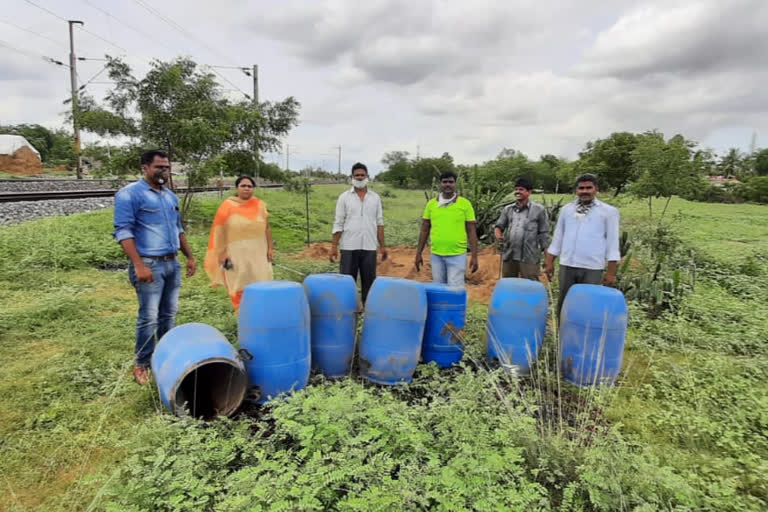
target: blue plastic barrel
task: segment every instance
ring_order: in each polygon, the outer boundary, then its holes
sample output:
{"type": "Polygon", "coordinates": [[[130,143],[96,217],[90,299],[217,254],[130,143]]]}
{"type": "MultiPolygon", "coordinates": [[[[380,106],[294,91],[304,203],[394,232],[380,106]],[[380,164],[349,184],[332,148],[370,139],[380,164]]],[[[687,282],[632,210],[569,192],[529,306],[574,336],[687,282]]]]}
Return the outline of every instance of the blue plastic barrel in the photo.
{"type": "Polygon", "coordinates": [[[180,415],[188,414],[196,417],[209,418],[221,415],[228,416],[237,410],[244,398],[248,387],[248,383],[244,366],[236,350],[220,331],[208,325],[200,323],[187,323],[173,328],[164,335],[156,346],[151,359],[151,367],[162,403],[175,414],[180,415]]]}
{"type": "Polygon", "coordinates": [[[241,347],[247,349],[254,358],[244,363],[251,387],[251,396],[258,396],[258,402],[263,403],[281,393],[301,389],[306,386],[309,377],[311,360],[310,347],[310,312],[304,289],[301,284],[290,281],[264,281],[250,284],[244,288],[238,319],[238,334],[241,347]]]}
{"type": "Polygon", "coordinates": [[[361,375],[375,383],[390,385],[410,382],[419,360],[424,332],[427,309],[426,293],[423,285],[414,281],[397,278],[379,277],[374,282],[368,294],[365,309],[365,317],[359,352],[359,362],[361,375]]]}
{"type": "Polygon", "coordinates": [[[309,304],[311,319],[311,355],[312,367],[327,377],[342,377],[349,374],[354,351],[356,323],[357,295],[355,280],[351,276],[337,273],[309,274],[303,283],[309,304]]]}
{"type": "Polygon", "coordinates": [[[498,281],[492,294],[488,309],[487,330],[487,356],[489,360],[498,359],[503,366],[518,375],[527,375],[532,364],[536,359],[546,331],[548,295],[543,284],[537,281],[518,278],[503,278],[498,281]]]}
{"type": "Polygon", "coordinates": [[[578,386],[614,383],[621,368],[628,319],[626,302],[622,293],[614,288],[588,284],[577,284],[570,288],[563,304],[560,320],[560,362],[562,374],[567,381],[578,386]]]}
{"type": "Polygon", "coordinates": [[[461,340],[463,328],[465,324],[467,296],[465,288],[452,287],[439,283],[424,283],[428,306],[422,348],[422,361],[427,362],[435,361],[438,366],[445,368],[457,363],[461,360],[464,350],[461,340]]]}

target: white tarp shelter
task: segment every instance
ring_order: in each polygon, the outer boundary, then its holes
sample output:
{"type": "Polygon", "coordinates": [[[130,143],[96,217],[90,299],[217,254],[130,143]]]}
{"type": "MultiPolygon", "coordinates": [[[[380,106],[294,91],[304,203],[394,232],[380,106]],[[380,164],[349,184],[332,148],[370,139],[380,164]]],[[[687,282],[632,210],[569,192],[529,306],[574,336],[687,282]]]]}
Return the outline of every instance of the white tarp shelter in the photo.
{"type": "Polygon", "coordinates": [[[22,136],[18,135],[9,135],[0,135],[0,155],[12,156],[20,149],[24,147],[28,148],[36,154],[39,159],[41,154],[22,136]]]}

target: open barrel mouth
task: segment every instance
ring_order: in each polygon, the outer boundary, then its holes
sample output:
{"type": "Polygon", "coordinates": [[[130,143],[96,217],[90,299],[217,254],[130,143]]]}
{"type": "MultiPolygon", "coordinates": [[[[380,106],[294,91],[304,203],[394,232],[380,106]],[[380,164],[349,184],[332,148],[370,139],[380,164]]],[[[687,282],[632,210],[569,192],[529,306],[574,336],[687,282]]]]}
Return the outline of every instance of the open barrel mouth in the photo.
{"type": "Polygon", "coordinates": [[[191,367],[182,378],[175,391],[172,395],[172,407],[179,414],[184,414],[203,419],[210,419],[219,416],[228,416],[234,413],[243,401],[248,387],[248,379],[244,372],[230,361],[214,361],[208,360],[191,367]]]}

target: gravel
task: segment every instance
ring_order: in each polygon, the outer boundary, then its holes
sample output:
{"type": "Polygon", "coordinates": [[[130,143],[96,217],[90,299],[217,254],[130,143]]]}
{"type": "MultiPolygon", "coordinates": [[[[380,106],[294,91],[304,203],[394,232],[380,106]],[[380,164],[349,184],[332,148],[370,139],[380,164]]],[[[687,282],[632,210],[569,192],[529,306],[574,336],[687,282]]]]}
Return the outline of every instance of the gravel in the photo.
{"type": "Polygon", "coordinates": [[[44,201],[31,201],[0,203],[0,225],[14,224],[43,217],[67,215],[114,207],[114,198],[107,198],[92,198],[44,201]]]}
{"type": "Polygon", "coordinates": [[[65,191],[78,190],[95,190],[116,189],[121,187],[128,182],[116,180],[30,180],[12,180],[0,181],[0,193],[23,192],[65,191]]]}

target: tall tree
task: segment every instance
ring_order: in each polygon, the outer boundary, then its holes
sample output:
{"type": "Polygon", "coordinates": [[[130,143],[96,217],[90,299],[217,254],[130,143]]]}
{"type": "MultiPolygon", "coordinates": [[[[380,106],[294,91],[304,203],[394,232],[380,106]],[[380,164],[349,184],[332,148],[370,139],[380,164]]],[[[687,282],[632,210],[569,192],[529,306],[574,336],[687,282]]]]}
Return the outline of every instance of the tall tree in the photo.
{"type": "Polygon", "coordinates": [[[768,176],[768,148],[756,152],[754,156],[754,169],[756,174],[760,176],[768,176]]]}
{"type": "MultiPolygon", "coordinates": [[[[292,96],[280,102],[265,102],[257,105],[245,100],[237,102],[225,98],[213,75],[203,71],[191,59],[181,58],[169,62],[153,61],[149,73],[141,80],[134,77],[129,66],[119,59],[108,58],[107,69],[116,86],[106,95],[106,105],[100,106],[91,97],[81,101],[80,124],[84,129],[103,135],[123,135],[146,147],[156,147],[171,150],[173,159],[187,164],[188,185],[195,186],[204,184],[218,169],[230,173],[253,171],[258,164],[256,154],[273,151],[280,147],[280,141],[297,123],[299,104],[292,96]],[[238,169],[225,168],[234,164],[238,165],[238,169]]],[[[183,203],[188,208],[190,196],[185,196],[183,203]]]]}
{"type": "Polygon", "coordinates": [[[580,158],[578,165],[579,169],[585,172],[592,172],[599,175],[601,186],[614,189],[616,196],[630,183],[636,178],[636,168],[633,163],[632,154],[638,143],[638,135],[628,132],[615,132],[605,139],[599,139],[587,143],[584,150],[579,154],[580,158]]]}
{"type": "Polygon", "coordinates": [[[726,154],[721,157],[718,166],[719,172],[727,178],[744,178],[744,156],[738,148],[730,148],[726,154]]]}
{"type": "Polygon", "coordinates": [[[652,198],[666,198],[665,206],[661,216],[665,214],[672,196],[682,193],[701,183],[700,167],[694,164],[694,151],[695,143],[688,141],[681,135],[676,135],[665,142],[663,134],[656,132],[649,132],[640,137],[635,148],[632,153],[633,171],[638,178],[632,187],[632,192],[639,197],[648,198],[649,212],[652,216],[652,198]]]}

